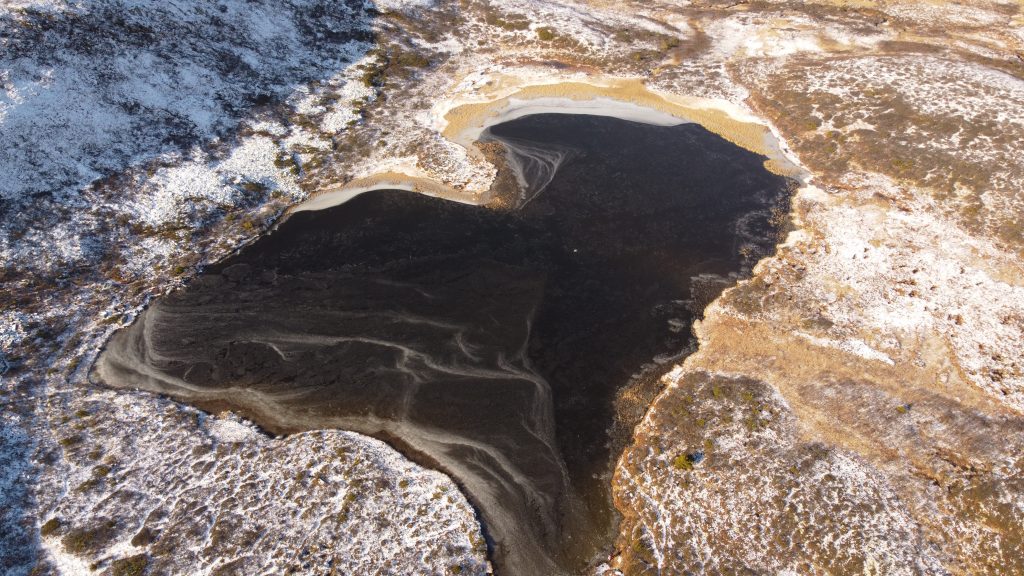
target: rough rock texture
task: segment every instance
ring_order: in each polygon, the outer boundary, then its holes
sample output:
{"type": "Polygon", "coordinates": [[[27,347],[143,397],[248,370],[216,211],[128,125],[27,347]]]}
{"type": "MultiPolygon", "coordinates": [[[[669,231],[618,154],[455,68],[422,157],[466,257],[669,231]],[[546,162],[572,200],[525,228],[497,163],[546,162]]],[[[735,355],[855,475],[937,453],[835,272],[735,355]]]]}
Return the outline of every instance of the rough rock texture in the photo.
{"type": "MultiPolygon", "coordinates": [[[[126,72],[167,67],[79,67],[88,49],[44,32],[98,6],[144,9],[150,3],[21,1],[0,2],[0,160],[6,166],[0,208],[0,328],[3,416],[0,427],[0,566],[16,574],[63,559],[68,547],[43,524],[58,510],[74,510],[82,501],[62,480],[87,478],[96,464],[59,449],[76,410],[115,411],[119,396],[88,389],[81,375],[106,335],[156,292],[249,239],[287,205],[316,191],[399,172],[471,201],[485,193],[496,170],[488,160],[445,136],[458,105],[493,102],[531,84],[635,82],[613,95],[639,101],[638,83],[664,94],[710,98],[745,119],[763,118],[813,181],[794,197],[794,235],[746,282],[712,305],[697,332],[701,349],[670,375],[619,464],[614,487],[624,522],[609,568],[631,573],[901,573],[1005,574],[1024,571],[1022,424],[1024,408],[1024,238],[1022,234],[1024,23],[1019,2],[825,1],[810,2],[471,0],[430,2],[389,0],[364,9],[372,36],[332,47],[351,56],[349,63],[263,76],[268,98],[237,92],[226,75],[198,116],[174,115],[178,98],[121,98],[103,86],[111,78],[134,93],[171,84],[156,78],[125,82],[126,72]],[[97,97],[57,126],[20,117],[63,85],[97,97]],[[209,129],[175,130],[127,140],[107,127],[139,125],[135,115],[175,118],[209,129]],[[69,129],[96,120],[96,105],[111,105],[110,121],[90,130],[69,129]],[[55,129],[53,151],[18,143],[55,129]]],[[[217,38],[212,18],[244,25],[236,4],[175,1],[166,3],[201,16],[184,32],[154,17],[92,18],[107,54],[136,54],[155,37],[186,36],[194,47],[173,70],[203,70],[202,60],[255,50],[245,42],[217,38]]],[[[291,51],[331,37],[316,6],[341,3],[259,2],[284,35],[277,64],[304,60],[291,51]]],[[[148,416],[97,432],[94,441],[112,449],[146,433],[146,420],[164,405],[129,394],[148,416]]],[[[135,548],[114,546],[115,552],[82,553],[82,561],[129,568],[141,562],[135,548]]],[[[212,453],[205,460],[234,483],[245,468],[212,453]]],[[[176,433],[202,434],[184,423],[152,435],[155,446],[173,446],[176,433]]],[[[172,481],[138,484],[142,501],[156,502],[172,481]]],[[[749,143],[755,140],[709,123],[710,128],[749,143]]],[[[253,440],[281,461],[293,457],[253,440]]],[[[309,508],[333,510],[333,495],[309,508]]],[[[76,527],[101,518],[83,514],[76,527]]],[[[280,550],[301,551],[297,540],[280,550]]]]}

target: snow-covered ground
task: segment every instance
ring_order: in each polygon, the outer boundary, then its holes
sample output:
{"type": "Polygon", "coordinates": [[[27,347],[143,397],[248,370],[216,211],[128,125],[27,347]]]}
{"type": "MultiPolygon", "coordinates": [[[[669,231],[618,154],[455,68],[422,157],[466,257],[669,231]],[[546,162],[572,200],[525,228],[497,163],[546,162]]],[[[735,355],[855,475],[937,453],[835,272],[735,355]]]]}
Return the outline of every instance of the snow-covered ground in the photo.
{"type": "Polygon", "coordinates": [[[71,475],[61,478],[57,488],[64,494],[43,519],[43,548],[54,565],[64,573],[81,573],[97,562],[101,568],[122,558],[142,557],[153,574],[375,573],[390,565],[400,572],[421,574],[480,573],[485,571],[484,544],[472,509],[447,477],[418,467],[381,442],[343,431],[311,432],[274,440],[231,416],[215,417],[147,396],[107,392],[94,395],[87,405],[62,426],[63,457],[79,465],[71,475]]]}
{"type": "Polygon", "coordinates": [[[152,396],[94,390],[84,382],[85,372],[106,334],[129,320],[149,295],[173,285],[193,266],[220,257],[262,229],[283,208],[306,194],[299,184],[302,166],[359,118],[359,106],[375,94],[360,78],[373,38],[373,6],[362,2],[94,2],[6,2],[0,8],[0,210],[4,292],[0,308],[0,395],[5,407],[0,424],[0,572],[17,574],[48,566],[68,574],[110,566],[116,572],[145,556],[153,573],[270,573],[328,567],[348,573],[369,573],[391,565],[396,571],[440,574],[485,572],[484,550],[475,514],[451,480],[413,465],[382,443],[342,431],[273,440],[230,419],[208,417],[152,396]],[[150,536],[135,539],[144,524],[150,536]]]}
{"type": "Polygon", "coordinates": [[[269,439],[229,416],[207,416],[150,395],[96,390],[84,378],[99,345],[148,300],[254,237],[285,209],[316,192],[400,181],[426,192],[479,201],[496,170],[452,127],[501,109],[503,98],[612,98],[627,105],[675,111],[747,146],[807,167],[792,215],[797,229],[778,255],[712,307],[700,328],[701,351],[673,373],[619,466],[615,498],[626,519],[611,565],[626,572],[699,570],[882,571],[990,573],[1023,568],[1019,450],[1024,339],[1020,223],[1022,69],[1019,3],[977,2],[968,7],[933,2],[689,3],[528,0],[463,1],[189,0],[0,1],[0,511],[0,570],[24,575],[36,564],[67,573],[136,568],[143,553],[152,572],[191,572],[248,573],[327,568],[360,573],[479,573],[486,570],[478,525],[454,482],[409,463],[379,442],[338,431],[269,439]],[[736,119],[766,118],[780,142],[736,119]],[[814,538],[780,539],[780,525],[814,538]]]}

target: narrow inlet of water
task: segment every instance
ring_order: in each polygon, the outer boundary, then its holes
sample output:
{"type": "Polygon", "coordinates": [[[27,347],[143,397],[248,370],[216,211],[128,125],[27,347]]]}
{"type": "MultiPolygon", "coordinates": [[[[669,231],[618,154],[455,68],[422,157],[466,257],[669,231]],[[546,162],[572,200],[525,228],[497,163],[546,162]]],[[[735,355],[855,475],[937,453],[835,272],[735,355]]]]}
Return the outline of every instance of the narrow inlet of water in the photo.
{"type": "Polygon", "coordinates": [[[521,118],[491,128],[483,138],[503,146],[505,191],[492,206],[471,206],[394,189],[367,192],[331,209],[293,214],[271,233],[150,306],[133,325],[112,336],[93,373],[103,384],[162,392],[207,409],[234,408],[275,433],[340,427],[386,438],[415,459],[451,473],[477,507],[487,528],[496,570],[501,575],[577,574],[608,555],[618,520],[610,498],[610,472],[624,442],[632,422],[616,422],[616,395],[639,378],[655,378],[692,345],[690,326],[705,305],[773,249],[780,233],[778,215],[788,212],[789,182],[764,170],[763,159],[691,123],[667,128],[596,116],[544,114],[521,118]]]}

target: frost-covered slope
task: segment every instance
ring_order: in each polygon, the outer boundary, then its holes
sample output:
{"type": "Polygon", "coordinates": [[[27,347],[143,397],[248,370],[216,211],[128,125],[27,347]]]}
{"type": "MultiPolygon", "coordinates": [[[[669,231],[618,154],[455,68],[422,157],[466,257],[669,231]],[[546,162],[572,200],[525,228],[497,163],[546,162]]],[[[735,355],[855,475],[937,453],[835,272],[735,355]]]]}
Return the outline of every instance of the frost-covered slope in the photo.
{"type": "Polygon", "coordinates": [[[241,116],[258,106],[278,101],[304,82],[324,79],[352,62],[369,47],[371,18],[362,1],[345,3],[314,0],[295,2],[226,2],[109,0],[42,7],[5,7],[0,14],[0,57],[4,94],[0,101],[0,116],[4,127],[0,149],[0,198],[7,201],[42,195],[66,201],[80,186],[161,154],[183,153],[233,129],[241,116]]]}
{"type": "MultiPolygon", "coordinates": [[[[212,153],[236,140],[239,119],[275,109],[273,105],[311,82],[327,81],[361,57],[371,45],[372,6],[357,2],[198,2],[194,1],[138,2],[113,0],[81,3],[0,7],[0,122],[0,215],[5,222],[0,239],[8,274],[29,271],[51,274],[76,265],[96,264],[110,248],[104,237],[113,228],[134,227],[152,231],[201,226],[224,214],[224,207],[261,202],[277,185],[265,174],[247,174],[210,186],[199,175],[159,175],[160,168],[190,159],[204,164],[212,153]],[[174,204],[190,203],[188,211],[174,204]],[[20,253],[31,246],[34,255],[20,253]]],[[[234,154],[234,172],[247,160],[234,154]]]]}
{"type": "Polygon", "coordinates": [[[0,305],[0,400],[4,405],[0,430],[0,573],[23,574],[33,568],[78,574],[92,567],[128,568],[147,553],[150,569],[161,573],[281,571],[308,565],[365,573],[389,565],[399,572],[447,573],[459,565],[469,574],[485,570],[476,519],[452,481],[414,466],[378,442],[348,434],[298,437],[279,442],[249,431],[228,441],[209,430],[224,428],[214,419],[201,419],[149,396],[104,393],[85,386],[84,372],[101,341],[156,290],[162,290],[193,265],[219,257],[255,233],[288,204],[305,195],[299,183],[306,159],[334,144],[373,93],[356,67],[372,44],[374,7],[365,2],[95,2],[8,2],[0,6],[0,253],[2,257],[0,305]],[[252,554],[241,550],[252,543],[280,553],[252,554]],[[151,531],[148,541],[131,541],[144,522],[151,531]],[[213,497],[216,490],[230,490],[232,497],[213,497]],[[42,527],[50,514],[60,520],[42,527]]]}

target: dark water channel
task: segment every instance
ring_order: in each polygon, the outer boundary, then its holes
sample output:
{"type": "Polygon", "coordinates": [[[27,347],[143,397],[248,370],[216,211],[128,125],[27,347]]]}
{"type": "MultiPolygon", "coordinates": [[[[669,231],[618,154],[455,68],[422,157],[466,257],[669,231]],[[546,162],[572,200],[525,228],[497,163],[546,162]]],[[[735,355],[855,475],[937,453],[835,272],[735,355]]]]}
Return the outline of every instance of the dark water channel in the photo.
{"type": "Polygon", "coordinates": [[[371,191],[335,208],[291,215],[278,229],[151,306],[132,326],[115,334],[97,364],[95,375],[106,385],[154,390],[209,408],[232,407],[277,432],[337,427],[385,437],[416,459],[447,471],[462,485],[485,521],[498,574],[530,575],[579,573],[609,551],[617,518],[610,500],[610,471],[618,452],[610,438],[616,393],[655,358],[676,355],[688,347],[694,312],[774,247],[780,233],[770,218],[773,208],[786,213],[787,181],[764,170],[762,159],[693,124],[661,127],[593,116],[536,115],[497,125],[488,136],[506,144],[510,161],[505,170],[518,169],[526,186],[513,209],[465,205],[402,191],[371,191]]]}

